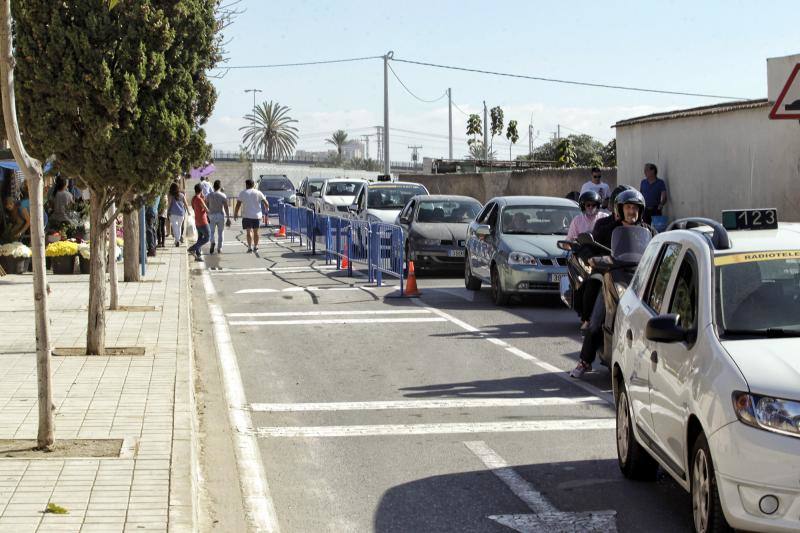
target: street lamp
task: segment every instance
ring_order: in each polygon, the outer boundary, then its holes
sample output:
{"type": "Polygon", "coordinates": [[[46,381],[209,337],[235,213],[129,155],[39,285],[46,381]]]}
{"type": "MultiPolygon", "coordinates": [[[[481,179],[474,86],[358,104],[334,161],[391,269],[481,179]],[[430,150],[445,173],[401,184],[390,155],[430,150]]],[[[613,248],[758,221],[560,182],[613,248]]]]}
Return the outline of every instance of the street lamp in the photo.
{"type": "Polygon", "coordinates": [[[253,133],[253,161],[256,162],[257,160],[257,146],[255,142],[255,120],[256,98],[256,94],[263,92],[262,90],[253,88],[255,89],[247,89],[243,92],[248,93],[253,93],[252,123],[253,133]]]}

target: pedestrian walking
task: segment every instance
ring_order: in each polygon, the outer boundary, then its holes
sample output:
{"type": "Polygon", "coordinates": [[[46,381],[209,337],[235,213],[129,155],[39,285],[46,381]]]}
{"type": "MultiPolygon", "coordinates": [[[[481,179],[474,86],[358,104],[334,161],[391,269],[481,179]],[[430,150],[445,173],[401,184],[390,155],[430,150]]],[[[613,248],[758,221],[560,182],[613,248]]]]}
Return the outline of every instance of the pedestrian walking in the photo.
{"type": "Polygon", "coordinates": [[[643,221],[648,224],[651,224],[653,216],[662,216],[663,209],[667,202],[667,189],[664,180],[657,177],[658,170],[655,164],[651,163],[647,163],[644,167],[645,178],[641,182],[640,187],[640,191],[645,200],[645,208],[643,217],[643,221]]]}
{"type": "Polygon", "coordinates": [[[157,235],[158,247],[163,248],[165,247],[167,224],[167,213],[169,201],[167,194],[163,194],[160,198],[158,212],[158,228],[157,235]]]}
{"type": "Polygon", "coordinates": [[[238,197],[234,212],[234,219],[238,218],[239,212],[243,205],[242,216],[242,226],[246,233],[247,247],[247,253],[252,253],[257,252],[259,237],[258,231],[263,214],[268,212],[269,206],[265,196],[259,190],[254,188],[254,181],[250,179],[245,180],[246,189],[241,192],[238,197]]]}
{"type": "Polygon", "coordinates": [[[591,179],[582,185],[580,192],[581,195],[588,191],[594,191],[600,196],[601,202],[601,207],[606,208],[608,207],[608,202],[610,195],[610,188],[608,184],[602,181],[602,175],[601,170],[597,167],[593,167],[591,170],[591,179]]]}
{"type": "Polygon", "coordinates": [[[206,198],[206,202],[209,212],[210,236],[210,254],[213,255],[216,247],[217,254],[222,253],[223,241],[223,235],[225,226],[229,227],[231,223],[227,197],[222,190],[220,180],[215,180],[213,186],[213,190],[206,198]]]}
{"type": "Polygon", "coordinates": [[[147,257],[156,257],[157,236],[158,216],[158,209],[160,200],[160,196],[158,196],[148,205],[144,206],[145,212],[145,223],[146,237],[147,257]]]}
{"type": "Polygon", "coordinates": [[[212,193],[212,187],[208,180],[207,176],[200,178],[200,185],[202,188],[202,193],[205,200],[208,196],[208,195],[212,193]]]}
{"type": "Polygon", "coordinates": [[[182,231],[185,216],[189,209],[184,195],[181,191],[177,183],[173,183],[170,187],[169,192],[169,204],[168,211],[172,235],[174,239],[176,248],[180,245],[183,235],[182,231]]]}
{"type": "Polygon", "coordinates": [[[192,208],[194,212],[195,224],[197,231],[197,239],[195,244],[188,248],[189,253],[195,255],[196,261],[202,261],[202,246],[209,242],[209,229],[208,209],[205,201],[203,197],[203,188],[199,183],[194,186],[195,195],[192,199],[192,208]]]}

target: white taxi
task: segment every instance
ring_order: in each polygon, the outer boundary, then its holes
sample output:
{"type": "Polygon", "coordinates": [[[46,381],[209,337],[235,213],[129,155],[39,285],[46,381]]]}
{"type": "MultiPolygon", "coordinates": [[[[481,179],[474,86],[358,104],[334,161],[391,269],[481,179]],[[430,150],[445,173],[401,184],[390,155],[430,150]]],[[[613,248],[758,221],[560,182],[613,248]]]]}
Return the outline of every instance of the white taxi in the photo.
{"type": "Polygon", "coordinates": [[[724,226],[708,219],[683,219],[650,242],[629,288],[620,301],[615,327],[612,368],[617,417],[618,464],[626,478],[654,480],[658,464],[691,494],[694,529],[701,533],[740,529],[759,531],[800,531],[800,224],[778,224],[775,209],[723,212],[724,226]]]}

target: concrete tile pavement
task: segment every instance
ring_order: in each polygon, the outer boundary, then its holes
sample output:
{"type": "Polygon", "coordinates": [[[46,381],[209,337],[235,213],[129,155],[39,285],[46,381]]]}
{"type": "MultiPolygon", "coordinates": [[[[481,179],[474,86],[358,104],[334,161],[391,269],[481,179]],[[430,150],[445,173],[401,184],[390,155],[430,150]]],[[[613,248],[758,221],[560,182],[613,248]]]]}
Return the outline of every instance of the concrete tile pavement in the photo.
{"type": "MultiPolygon", "coordinates": [[[[155,311],[107,311],[107,347],[135,346],[147,348],[144,356],[55,356],[52,361],[56,433],[56,439],[95,438],[122,439],[135,450],[118,458],[86,459],[20,459],[0,458],[0,532],[137,531],[193,531],[196,520],[197,461],[194,444],[195,420],[187,255],[184,248],[165,248],[148,271],[146,283],[120,283],[120,304],[128,306],[154,306],[155,311]],[[64,515],[42,513],[50,501],[70,510],[64,515]]],[[[32,282],[30,276],[8,276],[0,280],[0,439],[36,439],[37,405],[32,282]]],[[[53,347],[85,347],[88,294],[88,275],[56,276],[47,277],[52,291],[49,301],[53,347]]]]}

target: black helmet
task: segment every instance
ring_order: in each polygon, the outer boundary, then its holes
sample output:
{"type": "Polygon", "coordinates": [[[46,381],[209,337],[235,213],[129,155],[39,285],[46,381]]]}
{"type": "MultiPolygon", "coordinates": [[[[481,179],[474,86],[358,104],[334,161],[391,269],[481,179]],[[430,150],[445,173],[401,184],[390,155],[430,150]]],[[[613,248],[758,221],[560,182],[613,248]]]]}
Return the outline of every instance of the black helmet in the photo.
{"type": "Polygon", "coordinates": [[[616,199],[619,194],[623,192],[631,190],[635,190],[634,188],[628,185],[619,185],[612,190],[610,197],[610,205],[613,211],[615,210],[616,204],[616,199]]]}
{"type": "Polygon", "coordinates": [[[624,220],[623,205],[630,204],[639,206],[639,213],[636,222],[637,224],[641,222],[645,207],[645,202],[644,198],[640,192],[631,188],[620,193],[616,196],[614,209],[617,216],[620,220],[624,220]]]}
{"type": "Polygon", "coordinates": [[[579,205],[582,212],[584,212],[586,207],[585,203],[595,203],[598,207],[601,205],[602,201],[599,193],[593,190],[587,190],[581,194],[578,200],[579,205]]]}

